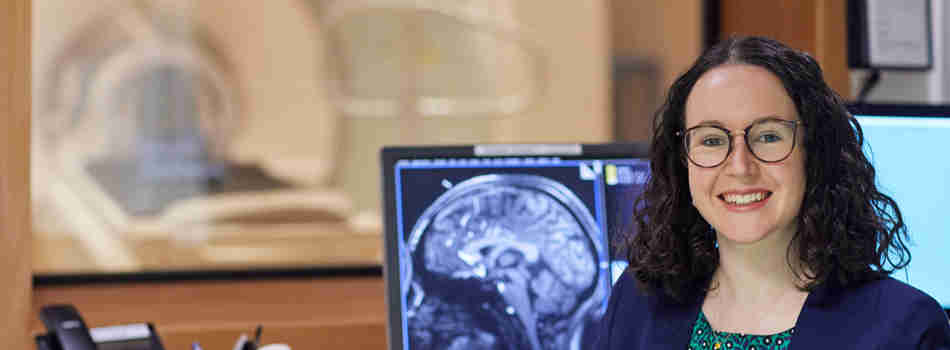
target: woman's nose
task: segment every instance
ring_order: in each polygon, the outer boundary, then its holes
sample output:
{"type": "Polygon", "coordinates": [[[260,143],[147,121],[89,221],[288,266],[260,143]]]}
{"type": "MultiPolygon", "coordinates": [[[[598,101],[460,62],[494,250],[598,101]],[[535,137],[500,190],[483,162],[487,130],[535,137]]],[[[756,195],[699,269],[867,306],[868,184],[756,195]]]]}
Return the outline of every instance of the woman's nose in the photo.
{"type": "Polygon", "coordinates": [[[742,176],[754,175],[754,173],[757,169],[757,160],[748,147],[745,139],[746,135],[742,134],[738,134],[733,137],[733,143],[732,148],[733,150],[726,160],[725,169],[728,174],[742,176]]]}

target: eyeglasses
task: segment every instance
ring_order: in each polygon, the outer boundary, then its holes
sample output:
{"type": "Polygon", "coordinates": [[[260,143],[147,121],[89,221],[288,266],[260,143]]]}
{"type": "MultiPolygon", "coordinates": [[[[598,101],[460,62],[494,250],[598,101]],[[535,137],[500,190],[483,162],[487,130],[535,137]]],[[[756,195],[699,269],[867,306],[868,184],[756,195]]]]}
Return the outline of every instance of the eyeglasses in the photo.
{"type": "Polygon", "coordinates": [[[720,126],[708,125],[699,125],[676,133],[677,137],[682,135],[687,157],[694,165],[705,168],[711,168],[722,164],[733,150],[733,138],[737,135],[744,135],[745,144],[754,157],[762,162],[771,163],[782,161],[790,155],[796,144],[796,133],[798,125],[804,124],[800,121],[793,121],[774,118],[770,118],[757,121],[748,126],[741,132],[734,133],[720,126]]]}

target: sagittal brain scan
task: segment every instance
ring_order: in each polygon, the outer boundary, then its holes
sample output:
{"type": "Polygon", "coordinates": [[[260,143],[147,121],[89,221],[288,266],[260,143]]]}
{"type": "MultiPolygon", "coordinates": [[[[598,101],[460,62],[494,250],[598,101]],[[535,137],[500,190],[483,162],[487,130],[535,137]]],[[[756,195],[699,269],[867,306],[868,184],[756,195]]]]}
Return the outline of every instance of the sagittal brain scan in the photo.
{"type": "Polygon", "coordinates": [[[400,248],[402,267],[402,294],[404,299],[410,349],[468,349],[581,349],[585,332],[597,321],[609,284],[600,262],[608,247],[591,210],[571,189],[552,179],[536,175],[499,173],[479,175],[450,186],[423,210],[400,248]]]}

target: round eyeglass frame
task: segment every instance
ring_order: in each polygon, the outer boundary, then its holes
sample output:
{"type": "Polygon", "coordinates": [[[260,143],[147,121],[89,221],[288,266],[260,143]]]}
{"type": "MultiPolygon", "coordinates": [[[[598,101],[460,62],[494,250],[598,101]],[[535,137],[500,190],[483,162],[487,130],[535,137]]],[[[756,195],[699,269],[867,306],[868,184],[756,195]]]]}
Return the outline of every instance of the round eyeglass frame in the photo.
{"type": "Polygon", "coordinates": [[[777,118],[766,118],[754,122],[747,126],[740,132],[734,133],[730,130],[718,125],[699,125],[683,130],[676,132],[675,135],[682,138],[682,144],[684,148],[685,158],[695,165],[702,168],[712,168],[717,167],[725,162],[729,157],[733,151],[734,135],[743,135],[744,143],[748,151],[758,160],[765,163],[775,163],[783,161],[789,157],[793,152],[797,143],[798,135],[798,125],[805,126],[804,122],[797,120],[788,120],[777,118]],[[752,128],[764,122],[780,122],[788,124],[792,126],[793,136],[792,145],[787,154],[781,158],[776,160],[764,160],[754,151],[749,143],[749,139],[746,136],[752,128]],[[721,161],[713,165],[702,165],[693,160],[689,155],[689,147],[687,144],[686,136],[690,131],[703,127],[712,127],[723,131],[727,134],[728,140],[728,151],[721,161]]]}

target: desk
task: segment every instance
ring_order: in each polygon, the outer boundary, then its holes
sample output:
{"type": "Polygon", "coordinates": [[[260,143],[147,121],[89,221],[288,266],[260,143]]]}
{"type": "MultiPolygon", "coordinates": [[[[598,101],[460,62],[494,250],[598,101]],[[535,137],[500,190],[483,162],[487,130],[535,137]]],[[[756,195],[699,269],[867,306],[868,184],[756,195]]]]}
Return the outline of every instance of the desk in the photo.
{"type": "MultiPolygon", "coordinates": [[[[263,343],[286,343],[294,349],[386,349],[384,285],[381,276],[364,277],[333,277],[222,281],[192,281],[34,286],[32,301],[33,315],[37,315],[43,304],[70,303],[76,306],[90,327],[139,322],[153,322],[167,350],[189,349],[192,342],[199,341],[204,349],[231,349],[235,341],[242,332],[251,336],[257,324],[263,325],[263,343]]],[[[45,329],[37,316],[32,316],[30,329],[35,335],[45,329]]]]}

